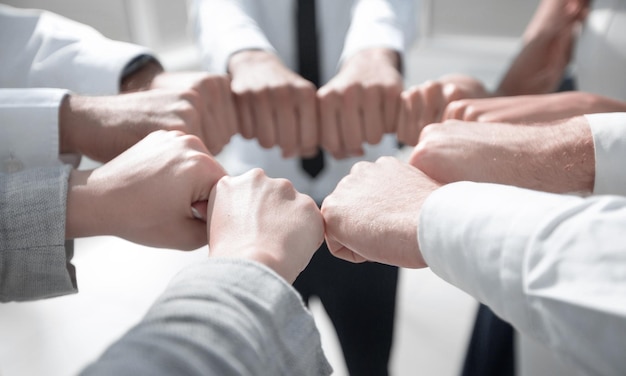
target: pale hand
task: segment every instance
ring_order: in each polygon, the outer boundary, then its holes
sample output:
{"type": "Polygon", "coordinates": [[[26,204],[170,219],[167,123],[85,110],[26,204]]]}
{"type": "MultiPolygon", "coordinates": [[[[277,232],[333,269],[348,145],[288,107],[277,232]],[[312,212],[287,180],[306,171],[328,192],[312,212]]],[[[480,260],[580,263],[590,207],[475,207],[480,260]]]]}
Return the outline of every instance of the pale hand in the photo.
{"type": "Polygon", "coordinates": [[[66,236],[72,238],[100,235],[111,235],[148,246],[189,250],[196,249],[207,243],[206,223],[194,218],[191,207],[194,202],[208,200],[212,187],[225,173],[221,166],[212,158],[199,138],[176,131],[158,131],[151,134],[111,161],[92,171],[72,171],[70,179],[70,185],[68,190],[66,236]]]}
{"type": "Polygon", "coordinates": [[[70,96],[63,102],[60,112],[61,153],[78,153],[100,162],[108,162],[152,132],[159,130],[176,130],[205,139],[200,98],[194,90],[150,90],[112,96],[92,97],[70,96]]]}
{"type": "Polygon", "coordinates": [[[212,190],[208,207],[209,217],[208,221],[209,257],[243,258],[260,262],[271,268],[288,281],[292,283],[309,262],[314,253],[323,241],[324,226],[322,217],[316,204],[311,198],[296,191],[287,179],[269,179],[261,169],[254,169],[238,177],[223,177],[212,190]]]}
{"type": "Polygon", "coordinates": [[[276,56],[266,51],[239,51],[229,61],[229,71],[233,77],[231,87],[235,97],[241,135],[247,139],[256,138],[261,146],[265,148],[281,146],[283,157],[306,156],[315,156],[319,142],[319,133],[317,115],[316,89],[313,84],[285,67],[276,56]]]}
{"type": "Polygon", "coordinates": [[[442,77],[435,81],[428,81],[403,91],[401,98],[401,106],[397,129],[398,140],[404,144],[413,146],[417,144],[421,130],[428,124],[440,122],[447,106],[452,102],[466,98],[481,98],[489,95],[482,83],[474,78],[469,76],[458,74],[450,74],[442,77]]]}
{"type": "Polygon", "coordinates": [[[211,74],[203,72],[165,72],[156,76],[151,83],[151,89],[194,90],[198,95],[198,111],[201,119],[200,136],[211,153],[215,155],[220,152],[223,148],[238,131],[234,99],[230,87],[231,81],[227,75],[211,74]]]}
{"type": "Polygon", "coordinates": [[[534,126],[493,123],[475,123],[455,121],[429,125],[423,130],[419,143],[410,156],[409,163],[418,168],[437,181],[444,183],[459,181],[487,182],[511,185],[543,191],[561,193],[577,192],[582,193],[590,193],[593,188],[595,172],[595,162],[593,142],[588,123],[584,117],[576,117],[558,123],[534,126]]]}
{"type": "Polygon", "coordinates": [[[363,143],[378,144],[385,133],[395,132],[403,82],[399,69],[399,57],[397,52],[385,49],[370,49],[359,52],[351,57],[343,64],[339,73],[317,92],[320,109],[321,135],[321,145],[337,159],[363,155],[363,143]]]}
{"type": "Polygon", "coordinates": [[[324,200],[321,211],[326,224],[326,239],[329,249],[336,257],[353,262],[371,261],[404,267],[417,268],[426,266],[419,249],[417,233],[421,208],[428,195],[440,185],[415,168],[392,157],[382,157],[374,163],[362,162],[355,164],[350,174],[343,178],[332,193],[324,200]]]}
{"type": "Polygon", "coordinates": [[[553,121],[591,113],[626,111],[626,102],[621,102],[607,97],[579,91],[572,91],[549,94],[475,99],[465,99],[453,102],[446,108],[443,119],[456,119],[468,121],[518,123],[533,123],[553,121]]]}

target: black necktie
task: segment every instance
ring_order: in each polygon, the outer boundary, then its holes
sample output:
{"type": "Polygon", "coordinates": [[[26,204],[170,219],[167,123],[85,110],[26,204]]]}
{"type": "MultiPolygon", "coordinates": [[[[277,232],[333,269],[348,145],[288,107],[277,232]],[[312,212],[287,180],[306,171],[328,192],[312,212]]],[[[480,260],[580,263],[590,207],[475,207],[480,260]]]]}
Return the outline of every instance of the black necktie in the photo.
{"type": "MultiPolygon", "coordinates": [[[[317,37],[315,0],[297,0],[297,33],[299,72],[301,76],[310,81],[317,87],[319,87],[319,68],[318,45],[317,37]]],[[[314,157],[308,158],[302,158],[301,163],[302,167],[310,176],[315,177],[319,174],[324,167],[324,156],[320,148],[314,157]]]]}

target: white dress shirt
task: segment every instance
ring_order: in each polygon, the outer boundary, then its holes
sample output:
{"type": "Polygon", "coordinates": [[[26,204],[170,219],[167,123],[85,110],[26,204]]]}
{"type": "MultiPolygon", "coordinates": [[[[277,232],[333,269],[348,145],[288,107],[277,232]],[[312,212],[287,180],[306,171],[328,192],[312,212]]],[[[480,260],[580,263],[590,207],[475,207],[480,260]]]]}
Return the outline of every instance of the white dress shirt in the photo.
{"type": "Polygon", "coordinates": [[[118,93],[122,73],[127,64],[137,56],[150,53],[147,49],[127,43],[109,40],[90,27],[46,11],[19,9],[0,4],[0,89],[0,172],[10,172],[16,169],[38,166],[48,166],[58,163],[59,147],[58,112],[62,100],[69,91],[86,95],[110,95],[118,93]]]}
{"type": "Polygon", "coordinates": [[[578,89],[583,91],[590,92],[626,101],[626,0],[594,0],[591,4],[592,8],[585,22],[583,31],[578,41],[574,57],[574,66],[578,89]]]}
{"type": "MultiPolygon", "coordinates": [[[[626,368],[626,270],[626,196],[598,195],[586,198],[552,194],[499,185],[462,182],[445,186],[433,193],[426,201],[421,214],[418,237],[423,256],[434,272],[447,281],[467,292],[490,307],[519,331],[544,343],[584,373],[591,375],[623,375],[626,368]]],[[[596,193],[622,193],[626,191],[624,162],[626,154],[626,113],[588,115],[596,149],[596,193]],[[615,129],[621,129],[622,137],[616,137],[615,129]]]]}
{"type": "MultiPolygon", "coordinates": [[[[209,70],[222,73],[226,71],[228,60],[233,53],[249,49],[259,49],[276,52],[289,69],[297,70],[297,55],[294,0],[194,0],[190,5],[196,39],[200,46],[205,67],[209,70]]],[[[317,0],[320,53],[320,82],[325,83],[336,74],[341,60],[363,49],[377,47],[385,47],[402,53],[412,41],[417,17],[415,0],[317,0]]],[[[311,196],[319,202],[333,189],[341,178],[347,174],[354,163],[360,160],[374,160],[380,156],[394,154],[397,150],[395,138],[387,135],[379,145],[364,145],[365,153],[364,157],[336,160],[327,154],[323,171],[314,180],[303,171],[298,158],[283,159],[279,146],[269,150],[260,147],[256,140],[246,140],[237,135],[223,152],[226,169],[232,174],[237,175],[255,167],[262,167],[270,177],[282,177],[290,179],[298,190],[311,196]]]]}

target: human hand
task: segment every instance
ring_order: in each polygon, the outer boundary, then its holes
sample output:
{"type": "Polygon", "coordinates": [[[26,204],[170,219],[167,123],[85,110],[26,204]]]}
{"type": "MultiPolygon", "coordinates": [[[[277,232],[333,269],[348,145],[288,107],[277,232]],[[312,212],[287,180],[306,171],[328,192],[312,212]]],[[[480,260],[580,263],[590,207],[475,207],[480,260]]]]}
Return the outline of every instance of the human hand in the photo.
{"type": "Polygon", "coordinates": [[[496,91],[499,96],[538,94],[554,92],[563,76],[566,67],[570,62],[572,50],[575,42],[577,30],[588,11],[589,0],[542,0],[524,33],[523,39],[524,45],[505,74],[496,91]]]}
{"type": "Polygon", "coordinates": [[[402,77],[399,70],[400,63],[398,53],[390,50],[377,48],[364,50],[351,57],[343,64],[339,73],[318,91],[321,127],[321,145],[337,159],[363,155],[362,143],[376,144],[380,142],[384,134],[394,132],[400,105],[400,96],[403,86],[402,77]]]}
{"type": "Polygon", "coordinates": [[[72,171],[70,179],[70,185],[68,191],[66,233],[67,238],[74,238],[99,235],[114,235],[143,245],[188,250],[195,249],[207,243],[206,222],[194,219],[191,208],[194,202],[208,200],[212,187],[225,173],[221,166],[212,158],[199,138],[176,131],[156,131],[111,161],[92,171],[72,171]]]}
{"type": "Polygon", "coordinates": [[[415,168],[392,157],[381,157],[375,163],[359,162],[352,167],[352,172],[341,180],[334,191],[324,200],[321,211],[326,224],[326,239],[329,249],[336,257],[353,262],[373,261],[402,267],[417,268],[426,266],[419,249],[417,233],[421,208],[428,195],[438,188],[439,184],[415,168]]]}
{"type": "Polygon", "coordinates": [[[604,112],[613,112],[626,111],[626,102],[622,102],[606,97],[579,91],[572,91],[548,94],[476,99],[465,99],[453,102],[445,110],[443,119],[457,119],[469,121],[490,122],[525,123],[546,122],[573,117],[579,115],[604,112]]]}
{"type": "Polygon", "coordinates": [[[158,130],[177,130],[197,136],[207,145],[212,153],[219,151],[223,145],[212,137],[213,130],[203,126],[206,112],[198,94],[192,90],[179,91],[161,90],[151,90],[119,95],[96,97],[68,96],[61,106],[60,115],[60,128],[61,152],[79,153],[101,162],[109,161],[152,132],[158,130]]]}
{"type": "Polygon", "coordinates": [[[268,52],[255,50],[239,52],[233,55],[229,63],[229,71],[232,76],[232,87],[238,112],[241,136],[249,139],[255,137],[263,148],[281,146],[283,157],[305,156],[310,157],[316,154],[319,141],[319,134],[317,116],[316,88],[313,84],[285,67],[276,56],[268,52]]]}
{"type": "Polygon", "coordinates": [[[459,74],[445,75],[436,81],[429,81],[403,91],[401,98],[401,107],[397,130],[398,140],[404,144],[413,146],[417,144],[421,130],[428,124],[441,121],[447,105],[454,101],[465,98],[482,98],[490,95],[481,82],[469,76],[459,74]]]}
{"type": "Polygon", "coordinates": [[[163,72],[155,77],[151,84],[151,89],[186,90],[194,90],[199,96],[198,101],[200,105],[198,109],[202,122],[201,127],[203,128],[202,135],[208,149],[215,155],[229,142],[232,136],[238,132],[234,100],[230,87],[230,78],[225,75],[211,74],[204,72],[163,72]]]}
{"type": "Polygon", "coordinates": [[[324,226],[322,217],[316,204],[311,198],[296,191],[287,179],[269,179],[261,169],[254,169],[238,177],[226,177],[220,180],[211,192],[208,211],[209,215],[208,225],[209,257],[230,257],[251,259],[262,263],[271,268],[292,284],[309,262],[312,256],[323,241],[324,226]]]}
{"type": "Polygon", "coordinates": [[[487,182],[511,185],[543,191],[559,193],[590,193],[593,189],[595,173],[595,165],[593,141],[589,125],[584,117],[576,117],[551,124],[537,125],[517,125],[494,123],[475,123],[455,121],[429,125],[423,131],[419,142],[409,158],[409,163],[439,182],[446,183],[461,181],[487,182]]]}

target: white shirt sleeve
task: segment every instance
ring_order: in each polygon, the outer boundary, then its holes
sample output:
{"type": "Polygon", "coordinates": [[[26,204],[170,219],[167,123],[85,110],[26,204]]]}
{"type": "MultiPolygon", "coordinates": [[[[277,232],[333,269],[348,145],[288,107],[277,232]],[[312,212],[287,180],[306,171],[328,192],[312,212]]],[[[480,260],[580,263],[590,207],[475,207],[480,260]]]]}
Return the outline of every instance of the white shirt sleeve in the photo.
{"type": "Polygon", "coordinates": [[[90,27],[49,12],[14,8],[0,4],[0,64],[3,68],[0,72],[0,87],[23,88],[43,87],[48,88],[64,88],[80,94],[91,95],[110,95],[118,93],[122,73],[127,64],[135,57],[151,53],[148,49],[127,43],[109,40],[90,27]]]}
{"type": "Polygon", "coordinates": [[[597,114],[585,115],[589,124],[593,138],[595,151],[595,183],[593,193],[598,195],[607,194],[618,194],[626,197],[626,113],[605,113],[601,114],[597,114]]]}
{"type": "Polygon", "coordinates": [[[37,166],[53,166],[59,164],[59,107],[68,91],[61,89],[0,89],[0,172],[13,172],[37,166]]]}
{"type": "Polygon", "coordinates": [[[190,6],[190,12],[194,35],[202,54],[203,63],[209,71],[223,73],[227,71],[227,66],[230,56],[238,51],[254,49],[271,51],[275,51],[272,46],[255,20],[258,4],[254,4],[256,0],[244,0],[240,1],[226,0],[192,0],[190,6]]]}
{"type": "Polygon", "coordinates": [[[422,210],[418,237],[424,258],[435,273],[492,308],[496,313],[523,333],[541,341],[588,374],[619,375],[626,369],[626,358],[622,355],[626,345],[626,254],[624,246],[626,223],[626,198],[617,196],[595,196],[587,198],[551,194],[498,185],[461,182],[444,186],[429,197],[422,210]]]}
{"type": "Polygon", "coordinates": [[[415,29],[416,18],[416,0],[360,0],[355,2],[351,24],[346,37],[341,59],[343,61],[362,49],[381,47],[397,51],[402,55],[406,48],[412,43],[415,29]]]}

